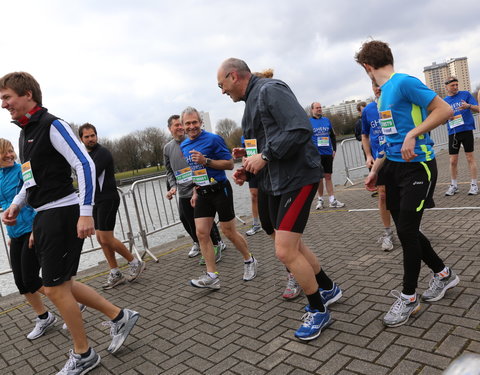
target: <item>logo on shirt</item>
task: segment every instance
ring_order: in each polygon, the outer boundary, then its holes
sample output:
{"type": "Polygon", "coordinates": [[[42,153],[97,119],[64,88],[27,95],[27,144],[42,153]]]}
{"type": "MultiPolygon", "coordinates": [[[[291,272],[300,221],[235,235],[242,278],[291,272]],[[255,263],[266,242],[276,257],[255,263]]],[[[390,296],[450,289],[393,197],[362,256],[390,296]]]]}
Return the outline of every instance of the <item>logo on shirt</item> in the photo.
{"type": "Polygon", "coordinates": [[[415,181],[414,180],[413,185],[421,185],[425,182],[423,181],[415,181]]]}
{"type": "Polygon", "coordinates": [[[29,139],[28,138],[27,143],[33,143],[34,139],[32,138],[33,139],[29,139]]]}

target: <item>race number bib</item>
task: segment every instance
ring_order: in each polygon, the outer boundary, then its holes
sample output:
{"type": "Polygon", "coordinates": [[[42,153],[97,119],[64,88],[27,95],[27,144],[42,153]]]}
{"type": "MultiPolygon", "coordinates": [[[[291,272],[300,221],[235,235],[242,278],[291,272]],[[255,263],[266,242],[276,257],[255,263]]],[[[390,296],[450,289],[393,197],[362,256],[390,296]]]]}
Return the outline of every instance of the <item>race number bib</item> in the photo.
{"type": "Polygon", "coordinates": [[[257,140],[255,139],[247,139],[243,142],[245,143],[246,155],[248,157],[254,155],[258,153],[257,148],[257,140]]]}
{"type": "Polygon", "coordinates": [[[387,135],[397,134],[397,130],[390,110],[386,110],[388,111],[381,111],[379,112],[380,116],[380,121],[382,129],[382,134],[387,135]]]}
{"type": "Polygon", "coordinates": [[[330,145],[330,138],[328,137],[317,137],[317,146],[320,147],[329,147],[330,145]]]}
{"type": "Polygon", "coordinates": [[[178,184],[186,184],[192,182],[192,172],[190,167],[187,167],[180,170],[175,171],[175,177],[178,184]]]}
{"type": "Polygon", "coordinates": [[[201,170],[197,170],[193,171],[192,175],[192,179],[195,184],[199,186],[205,186],[210,185],[209,179],[208,177],[207,170],[205,169],[199,169],[201,170]]]}
{"type": "Polygon", "coordinates": [[[25,187],[28,188],[35,186],[36,184],[31,167],[30,161],[23,163],[21,167],[23,180],[24,182],[25,187]]]}
{"type": "Polygon", "coordinates": [[[448,123],[450,128],[452,129],[456,127],[460,126],[464,124],[463,118],[461,114],[454,116],[453,119],[449,120],[448,123]]]}

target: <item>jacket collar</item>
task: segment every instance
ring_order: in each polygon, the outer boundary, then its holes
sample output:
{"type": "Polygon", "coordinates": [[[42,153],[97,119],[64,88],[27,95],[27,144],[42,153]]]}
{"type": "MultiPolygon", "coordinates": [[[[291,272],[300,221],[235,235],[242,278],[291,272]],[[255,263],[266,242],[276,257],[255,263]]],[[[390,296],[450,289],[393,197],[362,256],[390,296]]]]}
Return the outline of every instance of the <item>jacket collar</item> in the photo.
{"type": "Polygon", "coordinates": [[[254,75],[252,75],[247,86],[247,88],[244,96],[241,100],[246,101],[251,91],[257,82],[260,78],[254,75]]]}
{"type": "Polygon", "coordinates": [[[37,105],[20,119],[12,122],[22,128],[24,128],[27,124],[36,120],[40,117],[41,114],[47,111],[47,109],[43,107],[37,105]]]}

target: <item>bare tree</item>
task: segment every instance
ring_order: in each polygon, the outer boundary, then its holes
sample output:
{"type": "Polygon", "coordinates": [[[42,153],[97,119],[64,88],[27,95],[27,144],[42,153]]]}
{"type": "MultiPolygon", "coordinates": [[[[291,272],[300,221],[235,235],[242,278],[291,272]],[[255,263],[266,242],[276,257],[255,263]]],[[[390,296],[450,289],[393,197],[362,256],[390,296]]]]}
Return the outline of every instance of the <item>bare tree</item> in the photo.
{"type": "Polygon", "coordinates": [[[146,164],[153,165],[157,166],[157,170],[159,169],[159,165],[163,165],[163,146],[167,143],[168,137],[165,132],[160,129],[156,127],[148,127],[140,132],[139,137],[142,141],[143,155],[143,159],[146,164]]]}
{"type": "Polygon", "coordinates": [[[227,118],[218,121],[216,125],[216,133],[226,140],[232,135],[236,128],[238,128],[238,127],[235,121],[227,118]]]}

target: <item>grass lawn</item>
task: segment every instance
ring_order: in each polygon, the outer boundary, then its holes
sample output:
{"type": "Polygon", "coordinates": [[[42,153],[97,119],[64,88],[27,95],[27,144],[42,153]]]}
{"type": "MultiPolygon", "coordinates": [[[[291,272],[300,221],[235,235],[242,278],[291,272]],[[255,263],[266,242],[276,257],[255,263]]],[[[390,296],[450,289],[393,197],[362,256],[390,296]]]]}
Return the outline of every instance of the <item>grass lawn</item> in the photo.
{"type": "Polygon", "coordinates": [[[146,175],[158,172],[164,171],[165,168],[162,166],[158,168],[156,167],[158,166],[153,166],[151,167],[145,168],[137,170],[134,170],[116,173],[115,175],[115,179],[118,180],[139,176],[146,175]]]}

